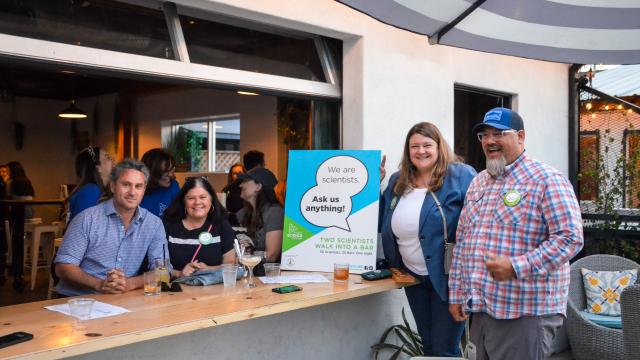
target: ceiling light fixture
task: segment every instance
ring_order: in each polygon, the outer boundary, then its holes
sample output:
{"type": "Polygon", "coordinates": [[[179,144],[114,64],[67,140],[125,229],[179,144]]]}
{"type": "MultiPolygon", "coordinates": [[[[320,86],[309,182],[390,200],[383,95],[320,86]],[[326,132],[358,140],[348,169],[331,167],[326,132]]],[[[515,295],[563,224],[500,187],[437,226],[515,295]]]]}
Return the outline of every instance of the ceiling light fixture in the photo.
{"type": "Polygon", "coordinates": [[[62,118],[77,119],[82,119],[87,118],[87,114],[76,106],[75,104],[75,100],[71,100],[70,106],[63,110],[58,114],[58,117],[62,118]]]}
{"type": "Polygon", "coordinates": [[[245,95],[256,96],[260,94],[252,92],[244,91],[237,91],[238,94],[245,95]]]}

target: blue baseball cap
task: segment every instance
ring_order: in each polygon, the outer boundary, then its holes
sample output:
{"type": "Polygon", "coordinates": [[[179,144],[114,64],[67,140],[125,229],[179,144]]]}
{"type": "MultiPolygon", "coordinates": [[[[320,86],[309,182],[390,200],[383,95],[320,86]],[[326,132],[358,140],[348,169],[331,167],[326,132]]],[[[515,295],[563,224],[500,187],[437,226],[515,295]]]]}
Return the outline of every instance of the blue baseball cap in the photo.
{"type": "Polygon", "coordinates": [[[503,130],[513,129],[514,130],[524,130],[523,121],[518,113],[510,109],[501,107],[497,107],[492,109],[485,114],[483,122],[475,125],[472,130],[473,134],[479,132],[483,127],[488,126],[498,129],[503,130]]]}

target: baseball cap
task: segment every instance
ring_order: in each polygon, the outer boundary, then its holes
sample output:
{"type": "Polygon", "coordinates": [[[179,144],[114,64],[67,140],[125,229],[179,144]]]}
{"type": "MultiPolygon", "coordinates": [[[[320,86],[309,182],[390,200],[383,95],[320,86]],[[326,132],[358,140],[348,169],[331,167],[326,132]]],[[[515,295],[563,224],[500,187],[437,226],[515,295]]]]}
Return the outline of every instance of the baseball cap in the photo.
{"type": "Polygon", "coordinates": [[[472,132],[475,133],[479,132],[483,127],[488,126],[498,129],[503,130],[513,129],[518,131],[524,129],[523,121],[520,115],[516,112],[510,109],[501,107],[497,107],[490,110],[485,114],[483,122],[477,124],[473,127],[472,132]]]}
{"type": "Polygon", "coordinates": [[[258,167],[251,170],[245,173],[238,174],[238,180],[245,181],[252,180],[261,184],[267,189],[273,189],[277,184],[277,180],[274,174],[266,168],[258,167]]]}

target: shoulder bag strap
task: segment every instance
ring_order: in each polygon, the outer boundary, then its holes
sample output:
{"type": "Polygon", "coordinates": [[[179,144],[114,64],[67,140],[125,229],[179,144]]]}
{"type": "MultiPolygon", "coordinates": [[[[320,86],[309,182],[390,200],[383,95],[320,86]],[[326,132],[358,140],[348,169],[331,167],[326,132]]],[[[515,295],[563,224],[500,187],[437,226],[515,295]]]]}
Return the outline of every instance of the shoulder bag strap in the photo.
{"type": "Polygon", "coordinates": [[[435,194],[431,191],[429,191],[429,192],[434,200],[438,208],[442,218],[444,235],[444,242],[446,246],[448,243],[448,234],[447,229],[446,218],[441,205],[435,194]]]}

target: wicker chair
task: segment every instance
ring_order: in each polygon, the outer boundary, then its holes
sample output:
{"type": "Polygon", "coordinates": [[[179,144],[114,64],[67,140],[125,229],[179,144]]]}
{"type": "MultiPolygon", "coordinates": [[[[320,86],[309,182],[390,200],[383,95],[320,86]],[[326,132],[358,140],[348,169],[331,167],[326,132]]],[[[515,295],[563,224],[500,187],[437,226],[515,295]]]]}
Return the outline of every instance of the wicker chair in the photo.
{"type": "Polygon", "coordinates": [[[640,285],[634,285],[627,288],[622,292],[621,299],[621,304],[623,335],[626,358],[631,359],[636,358],[640,356],[640,285]]]}
{"type": "Polygon", "coordinates": [[[603,327],[583,318],[579,312],[586,309],[586,299],[581,268],[597,271],[614,271],[634,269],[640,269],[640,265],[629,259],[612,255],[591,255],[578,260],[571,265],[569,295],[566,325],[573,356],[578,360],[599,360],[603,359],[614,360],[625,360],[622,330],[603,327]]]}

